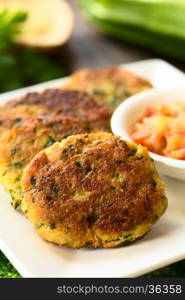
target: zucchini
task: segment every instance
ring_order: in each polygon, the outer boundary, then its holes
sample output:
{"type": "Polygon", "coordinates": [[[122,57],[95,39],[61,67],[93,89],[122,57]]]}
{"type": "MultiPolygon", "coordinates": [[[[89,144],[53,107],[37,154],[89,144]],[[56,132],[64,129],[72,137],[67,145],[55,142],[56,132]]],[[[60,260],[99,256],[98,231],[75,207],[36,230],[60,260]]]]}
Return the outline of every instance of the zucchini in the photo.
{"type": "Polygon", "coordinates": [[[81,2],[85,15],[96,25],[106,33],[116,38],[127,41],[133,44],[136,44],[177,59],[185,60],[185,1],[179,0],[175,1],[161,0],[117,0],[113,1],[109,0],[91,0],[89,1],[81,0],[81,2]]]}

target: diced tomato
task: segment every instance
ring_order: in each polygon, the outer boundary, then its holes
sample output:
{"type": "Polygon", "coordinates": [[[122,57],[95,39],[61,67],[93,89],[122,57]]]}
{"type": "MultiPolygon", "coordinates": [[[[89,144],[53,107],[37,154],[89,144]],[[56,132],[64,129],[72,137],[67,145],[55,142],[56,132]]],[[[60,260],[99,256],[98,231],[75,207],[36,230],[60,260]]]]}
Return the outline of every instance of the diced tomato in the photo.
{"type": "Polygon", "coordinates": [[[139,121],[134,124],[131,136],[136,143],[141,144],[147,147],[151,151],[155,153],[168,156],[173,158],[185,160],[185,104],[183,107],[182,103],[174,103],[168,106],[166,105],[148,106],[144,115],[139,121]]]}

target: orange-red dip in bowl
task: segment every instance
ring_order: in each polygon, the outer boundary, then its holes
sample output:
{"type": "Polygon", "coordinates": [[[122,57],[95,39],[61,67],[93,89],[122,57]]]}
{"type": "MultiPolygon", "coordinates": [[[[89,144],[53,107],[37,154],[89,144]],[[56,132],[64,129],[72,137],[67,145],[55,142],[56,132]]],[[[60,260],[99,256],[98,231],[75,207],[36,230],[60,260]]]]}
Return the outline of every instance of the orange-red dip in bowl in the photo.
{"type": "Polygon", "coordinates": [[[135,123],[132,129],[131,137],[136,143],[141,144],[147,147],[149,151],[162,155],[176,159],[185,160],[185,103],[177,102],[172,104],[166,105],[155,105],[147,107],[146,111],[142,118],[135,123]]]}

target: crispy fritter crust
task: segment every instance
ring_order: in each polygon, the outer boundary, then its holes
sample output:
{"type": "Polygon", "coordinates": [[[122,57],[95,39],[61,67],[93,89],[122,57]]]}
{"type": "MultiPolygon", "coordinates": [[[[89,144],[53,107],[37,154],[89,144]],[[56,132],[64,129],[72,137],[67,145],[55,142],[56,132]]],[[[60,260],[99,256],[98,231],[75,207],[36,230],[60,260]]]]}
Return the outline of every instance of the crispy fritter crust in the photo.
{"type": "Polygon", "coordinates": [[[23,170],[26,166],[37,153],[43,149],[50,146],[55,142],[74,134],[91,132],[95,129],[88,122],[79,120],[73,118],[62,116],[43,116],[32,119],[22,119],[21,121],[13,123],[13,118],[9,123],[7,122],[7,127],[11,124],[13,128],[4,132],[0,138],[0,182],[4,185],[5,189],[9,191],[12,197],[12,203],[14,207],[19,206],[22,194],[20,184],[22,176],[23,170]]]}
{"type": "Polygon", "coordinates": [[[18,121],[15,117],[14,119],[6,118],[6,116],[1,116],[0,114],[0,135],[6,130],[8,130],[15,126],[18,122],[19,124],[19,119],[18,121]]]}
{"type": "Polygon", "coordinates": [[[2,115],[7,118],[19,118],[33,117],[41,115],[63,115],[91,122],[93,126],[100,130],[106,131],[110,131],[110,122],[111,112],[104,105],[98,104],[96,100],[85,92],[74,90],[48,89],[41,93],[33,92],[34,93],[29,93],[22,97],[18,99],[13,100],[7,103],[2,107],[0,109],[0,118],[2,115]]]}
{"type": "Polygon", "coordinates": [[[76,89],[80,90],[85,91],[94,96],[96,100],[100,103],[106,104],[113,110],[126,98],[132,95],[147,89],[152,88],[151,83],[147,80],[140,77],[119,67],[111,67],[113,68],[97,69],[88,69],[80,70],[76,72],[71,75],[68,83],[61,88],[76,89]]]}
{"type": "Polygon", "coordinates": [[[96,134],[78,135],[69,137],[60,143],[56,143],[52,146],[41,152],[36,156],[25,170],[22,182],[22,186],[24,193],[23,210],[40,235],[45,239],[57,244],[77,248],[84,246],[103,247],[113,247],[123,243],[132,241],[145,234],[164,212],[167,205],[163,184],[159,178],[153,163],[144,147],[125,142],[118,137],[107,133],[94,133],[96,134]]]}

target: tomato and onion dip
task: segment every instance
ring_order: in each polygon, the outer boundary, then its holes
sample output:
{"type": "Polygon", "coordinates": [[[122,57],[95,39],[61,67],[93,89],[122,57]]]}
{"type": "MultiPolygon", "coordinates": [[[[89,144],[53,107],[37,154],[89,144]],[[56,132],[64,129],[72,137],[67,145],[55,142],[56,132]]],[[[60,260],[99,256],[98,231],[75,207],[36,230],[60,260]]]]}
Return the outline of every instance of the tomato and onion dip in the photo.
{"type": "Polygon", "coordinates": [[[185,103],[179,102],[169,104],[148,106],[142,118],[135,123],[132,129],[131,133],[131,137],[137,144],[141,144],[147,147],[149,151],[172,158],[176,159],[185,160],[185,103]]]}

